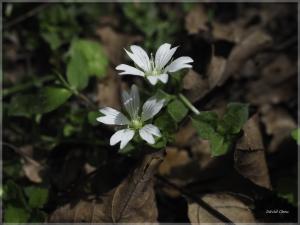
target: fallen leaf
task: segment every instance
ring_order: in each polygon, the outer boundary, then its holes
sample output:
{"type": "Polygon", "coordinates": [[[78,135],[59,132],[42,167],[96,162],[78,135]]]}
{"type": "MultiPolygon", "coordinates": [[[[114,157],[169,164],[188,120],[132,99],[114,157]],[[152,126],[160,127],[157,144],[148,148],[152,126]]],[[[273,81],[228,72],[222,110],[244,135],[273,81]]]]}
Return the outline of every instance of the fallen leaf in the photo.
{"type": "Polygon", "coordinates": [[[266,161],[264,147],[262,140],[261,132],[259,128],[258,119],[258,115],[256,114],[249,119],[245,124],[243,128],[243,136],[237,141],[236,148],[234,152],[234,165],[237,171],[242,175],[250,180],[256,184],[266,188],[271,189],[271,185],[270,180],[269,173],[266,161]]]}
{"type": "MultiPolygon", "coordinates": [[[[251,211],[248,206],[238,199],[231,195],[224,193],[216,193],[212,194],[206,194],[200,198],[203,200],[203,201],[233,222],[236,223],[254,223],[255,219],[251,211]]],[[[218,223],[223,222],[211,213],[201,206],[194,202],[188,203],[188,215],[190,222],[194,224],[213,223],[218,223]]]]}
{"type": "Polygon", "coordinates": [[[225,58],[216,56],[213,56],[209,65],[207,74],[208,78],[209,85],[210,89],[214,88],[219,82],[222,78],[222,76],[224,73],[226,66],[226,62],[227,62],[225,58]]]}
{"type": "Polygon", "coordinates": [[[111,107],[120,110],[121,108],[120,92],[121,88],[121,82],[120,78],[115,70],[110,67],[109,69],[108,67],[108,74],[105,78],[98,82],[97,89],[97,95],[98,105],[101,107],[111,107]]]}
{"type": "Polygon", "coordinates": [[[175,145],[181,147],[189,146],[190,144],[191,139],[196,135],[197,135],[197,133],[195,129],[192,125],[191,121],[189,121],[186,125],[182,126],[175,135],[175,145]]]}
{"type": "Polygon", "coordinates": [[[266,129],[266,133],[271,136],[272,136],[272,139],[268,147],[268,152],[274,152],[278,150],[278,146],[285,140],[290,138],[290,135],[291,131],[297,127],[296,121],[290,116],[288,112],[280,108],[277,108],[269,106],[264,106],[266,107],[261,108],[262,114],[262,121],[265,125],[266,129]]]}
{"type": "Polygon", "coordinates": [[[149,222],[153,223],[157,221],[158,212],[157,211],[153,183],[153,176],[162,160],[163,151],[161,151],[146,155],[133,172],[128,175],[118,186],[107,193],[101,196],[101,198],[90,200],[82,199],[76,202],[67,204],[57,209],[50,215],[49,220],[51,222],[81,222],[104,223],[140,223],[149,222]]]}
{"type": "Polygon", "coordinates": [[[203,31],[207,32],[209,29],[207,25],[208,19],[207,13],[206,12],[202,5],[198,5],[192,8],[185,18],[185,27],[189,34],[196,34],[200,31],[204,32],[203,31]]]}
{"type": "Polygon", "coordinates": [[[192,102],[196,102],[206,95],[209,91],[209,85],[208,80],[201,78],[200,74],[191,69],[190,69],[188,73],[185,76],[183,80],[183,87],[184,91],[183,92],[186,97],[192,102]]]}
{"type": "Polygon", "coordinates": [[[106,52],[110,60],[113,64],[115,66],[121,63],[125,55],[124,48],[126,48],[131,44],[142,40],[142,36],[134,36],[126,34],[116,32],[114,29],[109,26],[103,26],[105,27],[100,27],[96,30],[96,34],[98,35],[102,42],[106,52]]]}
{"type": "Polygon", "coordinates": [[[167,147],[166,150],[166,154],[163,162],[160,164],[159,169],[159,174],[164,175],[170,175],[173,168],[179,167],[184,165],[190,161],[190,159],[186,150],[179,150],[178,148],[172,147],[167,147]]]}
{"type": "Polygon", "coordinates": [[[231,76],[237,75],[242,68],[249,59],[258,53],[269,47],[272,42],[272,38],[267,34],[263,31],[257,30],[250,34],[238,44],[233,48],[228,58],[225,70],[224,71],[220,80],[217,85],[220,86],[231,76]]]}

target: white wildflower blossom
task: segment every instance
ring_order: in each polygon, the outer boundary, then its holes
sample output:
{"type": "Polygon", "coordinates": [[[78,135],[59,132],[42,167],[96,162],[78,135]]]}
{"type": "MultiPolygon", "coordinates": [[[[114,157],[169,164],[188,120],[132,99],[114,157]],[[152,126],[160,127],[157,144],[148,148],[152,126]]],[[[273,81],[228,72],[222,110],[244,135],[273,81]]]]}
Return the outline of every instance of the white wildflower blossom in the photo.
{"type": "Polygon", "coordinates": [[[147,54],[144,49],[139,46],[134,45],[130,46],[131,52],[125,50],[128,55],[134,62],[138,68],[133,67],[125,64],[121,64],[116,67],[117,70],[122,71],[118,75],[132,75],[141,76],[147,78],[152,85],[155,85],[159,80],[164,83],[167,83],[168,79],[168,74],[178,71],[184,68],[190,68],[193,66],[188,63],[193,63],[193,59],[187,56],[180,57],[176,59],[170,63],[170,61],[175,52],[178,47],[171,48],[171,44],[165,43],[159,47],[155,55],[154,59],[151,53],[151,59],[147,54]]]}
{"type": "Polygon", "coordinates": [[[97,120],[102,123],[110,125],[123,125],[127,127],[118,131],[113,134],[110,139],[110,145],[114,145],[120,142],[120,149],[124,148],[128,143],[134,136],[137,131],[141,138],[150,144],[155,144],[155,136],[160,138],[161,134],[159,130],[155,125],[151,124],[146,124],[146,122],[155,116],[162,108],[164,104],[164,100],[159,100],[153,97],[147,100],[142,107],[140,111],[140,98],[138,90],[136,86],[132,84],[131,90],[129,93],[125,91],[122,94],[122,98],[123,104],[125,108],[128,113],[130,118],[127,117],[122,113],[110,107],[105,107],[99,111],[105,116],[98,117],[97,120]]]}

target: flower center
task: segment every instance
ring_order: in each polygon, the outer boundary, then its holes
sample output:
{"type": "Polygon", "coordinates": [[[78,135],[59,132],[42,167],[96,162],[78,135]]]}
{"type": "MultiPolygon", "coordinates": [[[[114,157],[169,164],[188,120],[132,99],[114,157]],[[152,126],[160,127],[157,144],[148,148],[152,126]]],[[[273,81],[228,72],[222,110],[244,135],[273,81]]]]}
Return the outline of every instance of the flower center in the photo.
{"type": "Polygon", "coordinates": [[[138,130],[138,129],[142,128],[143,124],[141,120],[139,119],[135,119],[131,121],[130,127],[134,129],[134,130],[138,130]]]}
{"type": "Polygon", "coordinates": [[[150,64],[151,70],[146,73],[145,75],[148,76],[156,76],[161,74],[161,70],[157,69],[155,64],[153,55],[151,52],[150,64]]]}

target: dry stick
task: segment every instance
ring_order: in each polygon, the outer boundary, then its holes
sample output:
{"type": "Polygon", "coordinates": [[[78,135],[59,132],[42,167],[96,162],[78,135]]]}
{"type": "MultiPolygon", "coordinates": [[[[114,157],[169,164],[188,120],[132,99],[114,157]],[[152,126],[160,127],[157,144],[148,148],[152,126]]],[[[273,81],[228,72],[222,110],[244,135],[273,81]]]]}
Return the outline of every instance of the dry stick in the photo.
{"type": "Polygon", "coordinates": [[[47,3],[45,3],[38,6],[39,7],[34,8],[31,10],[30,10],[24,14],[9,22],[5,25],[4,24],[3,29],[7,29],[27,19],[33,16],[45,8],[49,6],[49,4],[47,3]]]}
{"type": "Polygon", "coordinates": [[[199,205],[207,211],[218,219],[225,223],[234,224],[231,220],[218,211],[216,210],[204,201],[193,194],[188,192],[184,188],[180,187],[164,178],[164,177],[157,175],[156,174],[156,178],[163,183],[175,189],[181,193],[183,195],[199,204],[199,205]]]}

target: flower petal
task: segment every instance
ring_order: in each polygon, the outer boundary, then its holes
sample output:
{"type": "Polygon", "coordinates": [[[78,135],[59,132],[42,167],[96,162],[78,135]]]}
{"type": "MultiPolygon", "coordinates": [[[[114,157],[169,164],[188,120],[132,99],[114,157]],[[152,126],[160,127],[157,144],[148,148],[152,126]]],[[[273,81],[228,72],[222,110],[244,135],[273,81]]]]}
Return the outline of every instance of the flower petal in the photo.
{"type": "Polygon", "coordinates": [[[147,143],[152,144],[156,143],[155,142],[155,140],[153,136],[149,132],[142,128],[142,129],[139,130],[139,133],[142,139],[144,139],[147,143]]]}
{"type": "Polygon", "coordinates": [[[104,116],[98,117],[97,120],[98,121],[105,124],[112,125],[125,125],[129,124],[129,121],[126,116],[122,113],[114,109],[109,107],[106,107],[100,110],[100,112],[104,114],[104,116]]]}
{"type": "Polygon", "coordinates": [[[120,73],[118,74],[120,75],[131,75],[144,76],[144,72],[143,72],[140,70],[139,70],[134,67],[124,64],[121,64],[117,66],[116,69],[117,70],[124,71],[120,73]]]}
{"type": "Polygon", "coordinates": [[[131,92],[129,93],[125,91],[122,94],[122,98],[124,106],[129,114],[130,114],[131,118],[134,119],[138,116],[140,105],[140,98],[137,86],[136,85],[132,85],[131,90],[131,92]]]}
{"type": "Polygon", "coordinates": [[[148,124],[143,127],[143,128],[139,130],[139,133],[142,139],[143,139],[150,144],[154,144],[155,142],[153,135],[159,137],[161,136],[161,134],[158,128],[155,126],[151,124],[148,124]]]}
{"type": "Polygon", "coordinates": [[[161,45],[157,51],[155,55],[155,65],[157,69],[162,69],[171,59],[178,47],[175,47],[171,49],[171,45],[167,43],[164,43],[166,44],[161,45]]]}
{"type": "Polygon", "coordinates": [[[185,56],[184,57],[180,57],[175,60],[169,65],[165,68],[165,72],[175,72],[181,69],[186,68],[190,68],[193,66],[187,63],[192,63],[193,61],[193,59],[189,57],[185,56]]]}
{"type": "Polygon", "coordinates": [[[158,81],[158,76],[147,76],[147,78],[152,85],[156,85],[156,84],[158,81]]]}
{"type": "Polygon", "coordinates": [[[143,71],[150,71],[151,69],[150,61],[149,57],[145,51],[144,49],[139,46],[135,45],[132,45],[130,48],[133,54],[138,58],[140,59],[138,60],[142,62],[142,66],[141,68],[145,70],[143,71]]]}
{"type": "Polygon", "coordinates": [[[167,83],[168,79],[168,74],[160,74],[162,75],[158,75],[158,79],[164,83],[167,83]]]}
{"type": "Polygon", "coordinates": [[[133,137],[135,132],[133,130],[129,129],[123,129],[116,132],[111,136],[110,141],[110,145],[114,145],[118,143],[119,142],[121,142],[120,147],[120,149],[124,148],[133,137]]]}
{"type": "Polygon", "coordinates": [[[147,100],[144,104],[142,109],[142,113],[141,117],[142,121],[145,121],[149,119],[154,117],[162,108],[164,105],[164,100],[157,100],[156,98],[152,97],[151,98],[147,100]]]}

